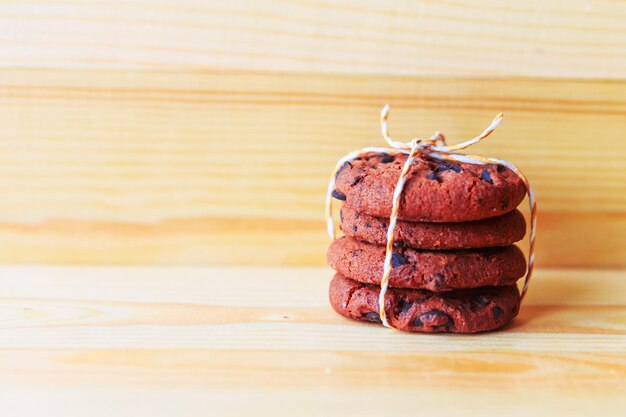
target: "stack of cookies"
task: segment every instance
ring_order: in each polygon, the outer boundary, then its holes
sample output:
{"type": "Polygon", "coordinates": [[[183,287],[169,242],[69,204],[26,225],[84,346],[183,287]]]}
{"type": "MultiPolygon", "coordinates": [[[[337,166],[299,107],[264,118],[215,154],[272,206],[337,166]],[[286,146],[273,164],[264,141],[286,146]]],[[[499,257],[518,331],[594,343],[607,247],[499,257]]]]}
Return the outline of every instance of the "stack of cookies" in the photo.
{"type": "MultiPolygon", "coordinates": [[[[399,203],[398,221],[395,230],[389,287],[385,295],[385,309],[387,320],[392,327],[406,331],[470,333],[492,330],[504,326],[518,314],[521,296],[515,283],[526,273],[526,263],[523,253],[513,244],[524,237],[526,230],[525,219],[516,208],[525,197],[526,189],[521,179],[511,169],[495,164],[482,165],[446,162],[420,154],[410,168],[399,203]]],[[[370,153],[344,164],[336,175],[336,187],[332,197],[343,201],[341,212],[341,228],[345,236],[334,241],[327,251],[328,264],[337,271],[330,285],[330,302],[338,313],[352,319],[381,323],[379,312],[379,298],[393,193],[408,155],[370,153]]]]}

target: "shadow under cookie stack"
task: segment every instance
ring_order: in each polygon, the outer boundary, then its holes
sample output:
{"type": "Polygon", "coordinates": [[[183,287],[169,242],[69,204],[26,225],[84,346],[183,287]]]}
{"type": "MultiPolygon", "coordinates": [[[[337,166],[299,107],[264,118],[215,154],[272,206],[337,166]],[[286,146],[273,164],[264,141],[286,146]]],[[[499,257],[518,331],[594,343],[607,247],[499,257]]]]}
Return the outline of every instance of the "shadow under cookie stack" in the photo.
{"type": "MultiPolygon", "coordinates": [[[[528,271],[524,254],[513,244],[522,239],[527,231],[523,215],[516,208],[524,199],[527,189],[520,177],[508,167],[494,164],[481,165],[440,160],[419,153],[409,169],[399,201],[388,288],[384,297],[386,318],[390,326],[404,331],[427,332],[473,333],[497,329],[507,324],[518,314],[521,296],[515,283],[528,271]]],[[[344,163],[336,174],[333,198],[343,201],[340,217],[344,236],[333,241],[327,252],[328,263],[336,272],[329,289],[330,304],[340,314],[351,319],[381,323],[379,299],[394,190],[408,156],[402,153],[392,154],[371,152],[344,163]]]]}

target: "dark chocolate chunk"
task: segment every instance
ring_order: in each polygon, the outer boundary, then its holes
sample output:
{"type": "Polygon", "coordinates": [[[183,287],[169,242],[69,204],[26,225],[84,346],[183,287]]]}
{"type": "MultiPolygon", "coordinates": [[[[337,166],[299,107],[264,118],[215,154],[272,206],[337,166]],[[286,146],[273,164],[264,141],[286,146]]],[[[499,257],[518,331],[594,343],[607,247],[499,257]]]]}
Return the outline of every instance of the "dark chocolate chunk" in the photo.
{"type": "Polygon", "coordinates": [[[366,229],[370,229],[371,228],[371,224],[370,223],[366,223],[365,225],[366,229]]]}
{"type": "Polygon", "coordinates": [[[350,253],[351,257],[356,257],[360,255],[363,251],[363,249],[357,249],[355,250],[350,253]]]}
{"type": "Polygon", "coordinates": [[[404,256],[402,254],[398,253],[393,253],[391,259],[391,264],[393,268],[406,264],[406,260],[404,256]]]}
{"type": "Polygon", "coordinates": [[[503,210],[506,210],[509,206],[509,201],[507,200],[503,200],[501,206],[503,210]]]}
{"type": "Polygon", "coordinates": [[[353,227],[353,232],[357,232],[357,226],[356,223],[353,227]]]}
{"type": "Polygon", "coordinates": [[[484,169],[481,174],[480,177],[480,179],[491,184],[493,184],[493,181],[488,170],[486,169],[484,169]]]}
{"type": "Polygon", "coordinates": [[[385,154],[381,157],[380,162],[384,164],[387,163],[393,162],[395,160],[395,156],[385,154]]]}
{"type": "Polygon", "coordinates": [[[505,166],[497,164],[496,167],[496,171],[499,173],[501,173],[505,171],[506,170],[505,166]]]}
{"type": "Polygon", "coordinates": [[[382,321],[378,312],[373,312],[373,311],[365,314],[364,317],[369,321],[375,323],[382,323],[382,321]]]}
{"type": "Polygon", "coordinates": [[[342,193],[335,189],[332,193],[332,197],[333,197],[339,200],[346,200],[346,195],[342,193]]]}
{"type": "Polygon", "coordinates": [[[429,172],[427,175],[427,177],[428,179],[438,181],[436,182],[441,182],[441,179],[433,172],[429,172]]]}
{"type": "Polygon", "coordinates": [[[478,295],[471,300],[472,307],[477,308],[486,307],[490,302],[490,300],[486,297],[482,295],[478,295]]]}
{"type": "Polygon", "coordinates": [[[436,167],[435,171],[438,172],[452,171],[456,173],[460,173],[462,171],[462,167],[458,165],[446,162],[442,162],[436,167]]]}
{"type": "Polygon", "coordinates": [[[435,289],[439,289],[440,288],[444,285],[445,281],[445,277],[442,273],[438,273],[434,275],[430,277],[429,277],[428,281],[433,283],[435,289]]]}
{"type": "Polygon", "coordinates": [[[423,327],[423,326],[436,328],[445,327],[450,327],[453,325],[453,321],[451,317],[443,311],[435,309],[422,314],[416,318],[413,322],[414,326],[423,327]]]}
{"type": "Polygon", "coordinates": [[[364,177],[362,176],[357,176],[354,180],[353,179],[352,186],[354,186],[361,182],[362,181],[364,177]]]}
{"type": "Polygon", "coordinates": [[[464,169],[458,165],[452,164],[448,164],[449,169],[455,172],[455,173],[459,173],[464,169]]]}
{"type": "Polygon", "coordinates": [[[348,167],[350,167],[352,166],[349,161],[346,161],[339,169],[336,173],[335,176],[336,179],[342,171],[348,167]]]}
{"type": "Polygon", "coordinates": [[[403,248],[405,245],[404,241],[398,240],[393,242],[393,247],[396,248],[403,248]]]}
{"type": "Polygon", "coordinates": [[[503,310],[499,307],[498,306],[494,306],[491,311],[494,317],[494,318],[498,318],[503,315],[503,310]]]}
{"type": "Polygon", "coordinates": [[[400,311],[399,315],[400,314],[403,314],[410,310],[410,308],[415,304],[404,299],[400,299],[398,303],[398,308],[400,311]]]}

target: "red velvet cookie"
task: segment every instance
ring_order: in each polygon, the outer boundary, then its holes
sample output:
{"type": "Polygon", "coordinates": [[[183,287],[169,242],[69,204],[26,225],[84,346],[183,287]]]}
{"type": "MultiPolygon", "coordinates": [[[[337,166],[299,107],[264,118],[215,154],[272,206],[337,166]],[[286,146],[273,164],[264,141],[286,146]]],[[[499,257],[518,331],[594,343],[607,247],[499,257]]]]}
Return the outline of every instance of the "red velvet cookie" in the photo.
{"type": "MultiPolygon", "coordinates": [[[[465,250],[436,251],[418,250],[407,248],[396,248],[392,256],[392,269],[389,283],[390,287],[421,289],[436,291],[447,291],[462,288],[474,288],[484,286],[497,286],[512,285],[526,273],[526,262],[523,254],[515,245],[499,247],[465,250]]],[[[385,253],[385,247],[362,242],[349,237],[343,237],[334,241],[329,247],[327,257],[329,265],[344,276],[364,283],[379,284],[382,278],[385,253]]]]}
{"type": "MultiPolygon", "coordinates": [[[[464,163],[453,163],[440,161],[420,155],[410,169],[402,195],[398,217],[402,220],[426,222],[463,222],[483,219],[502,215],[516,208],[525,197],[525,188],[523,183],[515,173],[509,169],[498,165],[479,165],[464,163]]],[[[359,159],[346,162],[338,172],[336,179],[336,189],[333,193],[334,197],[344,201],[357,211],[380,217],[389,217],[391,213],[392,196],[407,155],[399,154],[393,156],[375,153],[371,153],[359,159]]]]}
{"type": "MultiPolygon", "coordinates": [[[[526,232],[526,224],[523,215],[517,209],[503,215],[482,220],[468,222],[452,223],[418,222],[398,221],[396,226],[394,243],[398,246],[403,246],[420,249],[434,249],[438,250],[449,249],[477,248],[510,245],[522,239],[526,232]]],[[[390,218],[376,217],[360,213],[344,203],[341,212],[341,228],[345,235],[363,241],[379,245],[386,245],[387,241],[386,236],[390,218]]]]}
{"type": "MultiPolygon", "coordinates": [[[[493,330],[506,325],[518,314],[520,303],[520,296],[516,285],[497,287],[489,287],[441,293],[434,293],[429,291],[405,289],[388,289],[385,299],[385,310],[388,322],[395,328],[408,331],[432,333],[472,333],[493,330]]],[[[379,298],[380,290],[378,286],[363,284],[345,277],[337,273],[331,282],[329,292],[330,303],[336,312],[351,319],[380,323],[379,308],[379,298]]]]}

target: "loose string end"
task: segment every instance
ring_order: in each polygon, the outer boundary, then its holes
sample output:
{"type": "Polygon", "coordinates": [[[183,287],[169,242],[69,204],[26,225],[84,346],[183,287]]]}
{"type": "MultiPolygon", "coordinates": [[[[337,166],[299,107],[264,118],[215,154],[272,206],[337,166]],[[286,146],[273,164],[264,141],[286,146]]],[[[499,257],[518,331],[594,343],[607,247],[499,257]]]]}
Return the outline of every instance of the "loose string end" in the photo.
{"type": "Polygon", "coordinates": [[[381,110],[380,115],[380,123],[381,133],[386,142],[393,148],[397,148],[399,144],[395,142],[390,136],[388,128],[388,118],[390,107],[388,104],[385,104],[381,110]]]}
{"type": "Polygon", "coordinates": [[[499,112],[494,118],[489,126],[478,136],[481,140],[485,138],[491,134],[497,127],[499,127],[502,122],[504,118],[503,112],[499,112]]]}
{"type": "Polygon", "coordinates": [[[385,104],[381,110],[381,118],[382,120],[386,120],[388,116],[390,108],[389,104],[385,104]]]}

